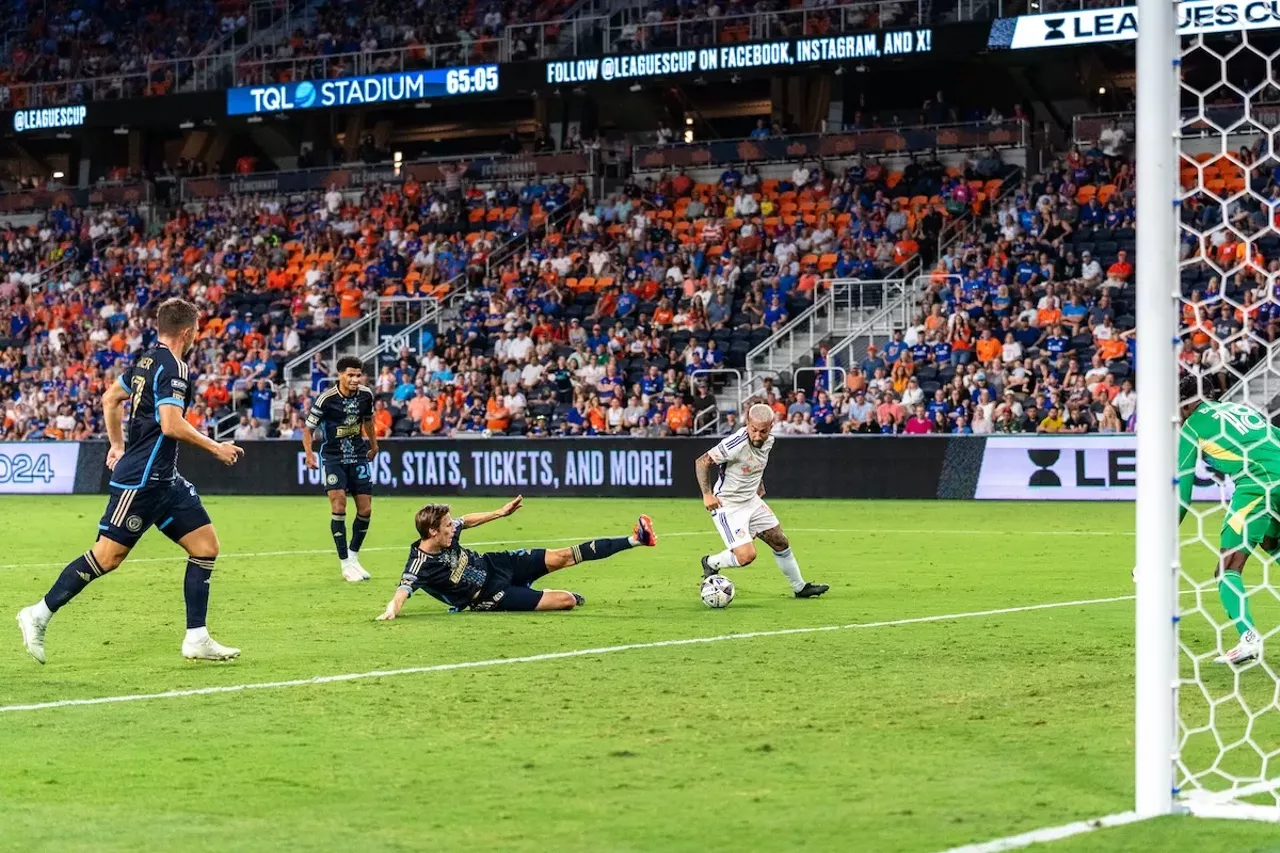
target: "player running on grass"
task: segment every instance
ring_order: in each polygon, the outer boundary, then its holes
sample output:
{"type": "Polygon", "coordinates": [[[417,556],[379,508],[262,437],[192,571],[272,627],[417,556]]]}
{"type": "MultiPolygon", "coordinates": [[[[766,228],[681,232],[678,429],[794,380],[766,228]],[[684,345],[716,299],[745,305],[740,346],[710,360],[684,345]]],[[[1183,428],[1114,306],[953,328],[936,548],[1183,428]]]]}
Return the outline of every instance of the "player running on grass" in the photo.
{"type": "Polygon", "coordinates": [[[358,560],[369,527],[372,509],[372,464],[379,450],[374,418],[374,396],[372,390],[363,384],[364,374],[363,362],[359,358],[348,356],[337,361],[337,384],[320,394],[311,406],[302,433],[305,465],[311,470],[319,467],[331,508],[331,530],[344,579],[352,583],[367,580],[371,577],[358,560]],[[346,523],[347,494],[354,498],[356,513],[348,546],[346,523]],[[313,442],[312,430],[318,430],[320,437],[320,459],[318,465],[313,442]]]}
{"type": "Polygon", "coordinates": [[[1189,510],[1195,478],[1196,457],[1202,454],[1210,469],[1234,481],[1234,493],[1220,533],[1221,560],[1216,573],[1222,606],[1241,636],[1237,646],[1215,659],[1217,663],[1240,664],[1263,657],[1263,641],[1254,621],[1241,573],[1252,549],[1258,547],[1273,557],[1280,546],[1280,435],[1268,422],[1264,414],[1248,406],[1202,399],[1197,377],[1185,377],[1181,386],[1182,414],[1178,453],[1179,523],[1189,510]]]}
{"type": "Polygon", "coordinates": [[[28,654],[41,664],[45,663],[44,637],[51,617],[93,581],[118,567],[152,524],[188,553],[184,585],[187,619],[182,654],[187,659],[226,660],[238,657],[241,651],[220,645],[210,637],[206,625],[211,575],[219,549],[217,534],[194,487],[177,472],[178,444],[187,443],[208,451],[226,465],[233,465],[244,451],[231,442],[218,443],[193,427],[183,416],[196,395],[184,356],[196,340],[198,312],[193,303],[171,298],[160,305],[156,316],[158,343],[146,351],[102,395],[104,418],[110,445],[105,464],[111,471],[108,503],[93,547],[66,566],[45,597],[16,616],[28,654]],[[127,442],[122,425],[124,401],[132,400],[127,442]]]}
{"type": "Polygon", "coordinates": [[[770,546],[778,566],[792,587],[796,598],[818,597],[828,591],[828,585],[805,582],[778,519],[762,498],[765,492],[762,479],[775,438],[770,434],[776,417],[768,405],[757,403],[749,408],[746,426],[727,437],[696,461],[696,475],[703,494],[704,505],[710,513],[727,550],[702,558],[703,578],[709,577],[726,568],[749,565],[757,558],[753,540],[758,537],[770,546]]]}
{"type": "Polygon", "coordinates": [[[656,546],[657,538],[649,516],[640,515],[631,537],[594,539],[569,548],[547,550],[541,549],[478,553],[460,546],[461,532],[513,514],[522,507],[522,495],[497,510],[452,518],[449,505],[431,504],[421,507],[414,519],[420,539],[412,545],[399,588],[378,621],[396,619],[407,599],[420,589],[457,611],[534,611],[569,610],[586,602],[578,593],[556,590],[536,590],[531,584],[549,573],[586,561],[599,560],[638,546],[656,546]]]}

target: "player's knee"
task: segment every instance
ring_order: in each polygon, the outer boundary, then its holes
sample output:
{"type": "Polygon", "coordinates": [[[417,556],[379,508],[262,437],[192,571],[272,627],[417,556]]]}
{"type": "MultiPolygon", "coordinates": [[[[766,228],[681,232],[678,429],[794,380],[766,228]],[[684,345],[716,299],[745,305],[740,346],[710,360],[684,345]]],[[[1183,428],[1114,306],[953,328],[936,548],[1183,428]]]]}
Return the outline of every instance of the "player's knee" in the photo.
{"type": "Polygon", "coordinates": [[[540,609],[553,610],[570,610],[575,608],[578,604],[578,599],[573,593],[557,590],[544,591],[542,600],[540,602],[540,609]]]}
{"type": "Polygon", "coordinates": [[[93,549],[94,558],[103,572],[109,572],[114,570],[122,564],[125,558],[126,554],[115,548],[98,548],[93,549]]]}
{"type": "Polygon", "coordinates": [[[330,495],[331,510],[334,514],[342,514],[346,513],[347,501],[345,494],[330,495]]]}
{"type": "Polygon", "coordinates": [[[734,549],[734,554],[741,566],[745,566],[751,563],[756,559],[757,553],[756,549],[753,543],[748,543],[734,549]]]}
{"type": "Polygon", "coordinates": [[[787,550],[789,547],[789,541],[785,535],[779,535],[767,542],[775,553],[780,553],[787,550]]]}

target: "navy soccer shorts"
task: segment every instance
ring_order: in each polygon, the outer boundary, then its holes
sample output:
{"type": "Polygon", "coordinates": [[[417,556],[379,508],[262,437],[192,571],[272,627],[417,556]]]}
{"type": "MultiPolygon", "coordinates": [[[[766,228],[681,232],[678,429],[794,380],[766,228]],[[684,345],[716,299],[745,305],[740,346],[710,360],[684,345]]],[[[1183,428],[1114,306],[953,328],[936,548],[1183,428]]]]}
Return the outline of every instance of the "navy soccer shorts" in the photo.
{"type": "Polygon", "coordinates": [[[108,505],[98,526],[100,535],[131,548],[135,545],[148,528],[154,525],[175,543],[191,532],[212,523],[193,485],[180,476],[168,483],[156,483],[133,489],[110,488],[108,505]]]}
{"type": "Polygon", "coordinates": [[[542,596],[542,591],[531,588],[531,584],[547,574],[545,549],[490,552],[484,555],[490,567],[490,575],[481,593],[471,605],[471,609],[478,611],[494,611],[525,612],[535,610],[542,596]]]}
{"type": "Polygon", "coordinates": [[[351,495],[372,495],[371,463],[367,461],[347,464],[322,460],[321,470],[325,491],[341,491],[351,495]]]}

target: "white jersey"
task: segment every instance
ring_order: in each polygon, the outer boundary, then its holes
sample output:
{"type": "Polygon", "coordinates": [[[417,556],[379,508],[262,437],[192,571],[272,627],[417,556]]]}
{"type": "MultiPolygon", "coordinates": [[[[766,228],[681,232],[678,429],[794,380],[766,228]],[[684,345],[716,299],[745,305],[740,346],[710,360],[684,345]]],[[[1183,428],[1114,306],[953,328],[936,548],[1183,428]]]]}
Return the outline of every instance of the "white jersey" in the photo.
{"type": "Polygon", "coordinates": [[[726,505],[744,505],[757,500],[764,473],[775,439],[771,434],[760,448],[754,447],[748,438],[747,429],[743,427],[723,440],[706,454],[720,467],[720,475],[713,492],[726,505]]]}

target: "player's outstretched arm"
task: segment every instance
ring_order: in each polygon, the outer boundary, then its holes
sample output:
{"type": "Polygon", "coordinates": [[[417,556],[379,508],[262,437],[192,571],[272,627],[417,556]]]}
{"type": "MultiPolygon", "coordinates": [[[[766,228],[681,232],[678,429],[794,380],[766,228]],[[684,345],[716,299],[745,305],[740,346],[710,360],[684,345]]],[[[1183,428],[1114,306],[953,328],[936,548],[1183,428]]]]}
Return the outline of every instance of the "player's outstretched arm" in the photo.
{"type": "Polygon", "coordinates": [[[185,419],[180,406],[174,405],[160,405],[159,409],[161,430],[166,437],[194,445],[210,453],[227,465],[233,465],[243,454],[243,449],[231,442],[218,442],[198,430],[185,419]]]}
{"type": "Polygon", "coordinates": [[[116,463],[123,455],[125,444],[123,430],[123,403],[131,394],[120,382],[111,382],[103,394],[102,403],[106,430],[110,445],[106,461],[107,468],[113,470],[116,463]]]}
{"type": "Polygon", "coordinates": [[[512,515],[522,507],[522,495],[517,497],[497,510],[479,513],[473,513],[462,516],[463,528],[466,529],[482,525],[498,519],[512,515]]]}
{"type": "Polygon", "coordinates": [[[378,616],[375,621],[388,621],[396,619],[400,613],[403,606],[410,596],[410,592],[404,587],[399,587],[393,598],[387,605],[383,613],[378,616]]]}

